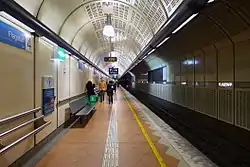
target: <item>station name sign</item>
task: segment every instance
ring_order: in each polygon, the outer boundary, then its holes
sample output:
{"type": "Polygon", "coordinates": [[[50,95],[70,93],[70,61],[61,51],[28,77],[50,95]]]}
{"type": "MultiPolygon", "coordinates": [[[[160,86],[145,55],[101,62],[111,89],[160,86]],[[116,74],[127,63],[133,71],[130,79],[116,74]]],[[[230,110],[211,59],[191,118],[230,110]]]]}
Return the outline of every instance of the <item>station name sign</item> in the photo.
{"type": "Polygon", "coordinates": [[[8,24],[1,20],[0,21],[0,42],[11,45],[12,46],[22,49],[26,50],[31,51],[31,37],[28,36],[28,33],[27,35],[22,31],[8,24]]]}
{"type": "Polygon", "coordinates": [[[104,62],[117,62],[117,57],[104,57],[104,62]]]}
{"type": "Polygon", "coordinates": [[[109,75],[118,75],[118,68],[109,68],[109,75]]]}

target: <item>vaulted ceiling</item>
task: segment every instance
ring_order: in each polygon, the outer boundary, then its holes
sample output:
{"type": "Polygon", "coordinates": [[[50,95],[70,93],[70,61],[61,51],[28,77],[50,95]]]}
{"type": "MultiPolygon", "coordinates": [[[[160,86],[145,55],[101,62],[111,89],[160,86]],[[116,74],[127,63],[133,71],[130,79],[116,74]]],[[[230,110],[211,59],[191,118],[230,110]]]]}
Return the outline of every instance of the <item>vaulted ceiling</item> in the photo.
{"type": "Polygon", "coordinates": [[[75,48],[91,61],[105,71],[108,71],[109,64],[105,64],[103,58],[109,55],[111,48],[109,39],[103,36],[103,30],[106,18],[103,10],[106,3],[110,3],[112,10],[112,24],[115,29],[116,35],[112,40],[114,53],[118,58],[118,63],[112,64],[119,68],[121,74],[124,72],[140,52],[154,36],[173,13],[183,0],[70,0],[14,0],[18,3],[33,15],[75,48]]]}

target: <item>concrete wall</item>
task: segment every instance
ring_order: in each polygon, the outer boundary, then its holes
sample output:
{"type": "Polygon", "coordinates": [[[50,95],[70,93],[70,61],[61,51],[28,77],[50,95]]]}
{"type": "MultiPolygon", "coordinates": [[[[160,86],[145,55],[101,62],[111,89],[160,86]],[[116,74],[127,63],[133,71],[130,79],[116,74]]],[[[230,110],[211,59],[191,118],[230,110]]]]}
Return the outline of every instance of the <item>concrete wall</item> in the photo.
{"type": "MultiPolygon", "coordinates": [[[[61,125],[69,119],[69,101],[62,104],[59,102],[70,97],[81,95],[85,92],[86,81],[91,80],[97,83],[99,80],[99,76],[93,72],[94,71],[86,67],[82,70],[79,70],[77,65],[78,61],[76,58],[68,55],[65,61],[62,62],[51,60],[51,56],[53,55],[53,44],[47,42],[41,38],[35,37],[32,46],[33,51],[31,52],[23,50],[17,48],[6,44],[0,43],[0,75],[2,78],[0,84],[0,119],[38,107],[41,107],[42,103],[42,76],[51,76],[54,78],[55,96],[56,96],[54,112],[44,118],[45,121],[53,121],[50,125],[36,135],[29,138],[20,144],[14,147],[1,156],[0,161],[0,166],[3,167],[8,166],[16,160],[26,152],[37,144],[61,125]]],[[[32,124],[17,131],[12,134],[0,139],[0,143],[6,146],[22,136],[34,130],[34,125],[32,124]]],[[[15,122],[0,127],[0,133],[15,126],[33,118],[33,114],[15,122]]],[[[42,114],[41,112],[36,114],[37,117],[42,114]]],[[[11,25],[15,26],[24,31],[24,30],[13,24],[11,25]]]]}

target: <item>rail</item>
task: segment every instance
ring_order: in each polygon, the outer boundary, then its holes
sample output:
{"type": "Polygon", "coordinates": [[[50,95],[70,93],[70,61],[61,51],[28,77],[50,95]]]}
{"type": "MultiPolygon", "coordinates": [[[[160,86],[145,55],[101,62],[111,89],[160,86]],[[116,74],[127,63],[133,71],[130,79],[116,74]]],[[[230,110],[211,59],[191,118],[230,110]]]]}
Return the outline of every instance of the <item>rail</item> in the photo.
{"type": "Polygon", "coordinates": [[[7,151],[9,149],[20,143],[29,137],[39,132],[49,125],[49,123],[50,125],[52,121],[50,121],[46,123],[36,129],[29,133],[23,136],[17,140],[6,146],[1,149],[0,150],[0,155],[1,155],[7,151]]]}
{"type": "Polygon", "coordinates": [[[31,120],[17,126],[4,132],[0,134],[0,138],[1,138],[15,131],[28,125],[44,117],[44,115],[40,116],[31,120]]]}
{"type": "Polygon", "coordinates": [[[26,116],[30,114],[35,113],[41,110],[41,107],[39,107],[37,108],[23,112],[12,116],[6,117],[8,118],[0,119],[0,125],[11,122],[12,121],[13,121],[26,116]]]}
{"type": "Polygon", "coordinates": [[[73,100],[79,97],[84,96],[88,93],[85,92],[71,97],[68,97],[64,99],[62,99],[58,101],[58,105],[59,105],[67,101],[73,100]]]}
{"type": "MultiPolygon", "coordinates": [[[[60,106],[66,102],[71,101],[69,100],[74,100],[80,97],[88,95],[87,94],[87,92],[83,92],[83,93],[70,97],[65,98],[58,101],[57,106],[60,106]]],[[[98,89],[96,89],[94,90],[97,95],[100,91],[99,89],[98,89]]]]}

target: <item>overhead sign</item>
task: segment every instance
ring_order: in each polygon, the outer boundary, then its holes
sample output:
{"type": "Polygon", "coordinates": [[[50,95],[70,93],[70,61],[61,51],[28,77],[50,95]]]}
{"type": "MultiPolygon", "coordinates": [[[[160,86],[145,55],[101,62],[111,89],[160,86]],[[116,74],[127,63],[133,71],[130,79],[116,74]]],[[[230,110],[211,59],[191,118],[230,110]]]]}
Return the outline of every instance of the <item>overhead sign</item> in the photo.
{"type": "Polygon", "coordinates": [[[117,57],[104,57],[104,61],[107,62],[117,62],[117,57]]]}
{"type": "Polygon", "coordinates": [[[118,75],[119,71],[118,73],[118,68],[109,68],[109,74],[112,75],[118,75]]]}
{"type": "Polygon", "coordinates": [[[0,42],[5,43],[18,48],[31,51],[31,37],[29,37],[22,31],[0,20],[0,42]]]}
{"type": "Polygon", "coordinates": [[[64,49],[59,47],[58,46],[57,52],[57,56],[58,60],[63,61],[65,61],[66,54],[64,49]]]}
{"type": "Polygon", "coordinates": [[[82,71],[83,71],[84,66],[84,62],[80,61],[78,61],[78,69],[82,71]]]}
{"type": "Polygon", "coordinates": [[[51,59],[55,60],[64,61],[65,61],[67,53],[66,52],[63,48],[56,46],[54,46],[54,50],[53,48],[54,52],[54,54],[53,54],[51,59]]]}

